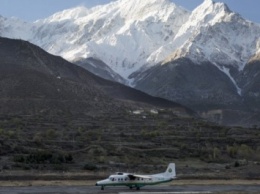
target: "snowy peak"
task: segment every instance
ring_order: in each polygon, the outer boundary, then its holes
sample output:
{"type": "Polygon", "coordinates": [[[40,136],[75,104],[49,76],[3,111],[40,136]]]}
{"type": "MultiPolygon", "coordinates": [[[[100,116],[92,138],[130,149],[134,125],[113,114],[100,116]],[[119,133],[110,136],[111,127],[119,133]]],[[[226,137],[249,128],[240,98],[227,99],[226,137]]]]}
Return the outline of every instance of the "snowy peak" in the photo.
{"type": "Polygon", "coordinates": [[[26,39],[53,54],[61,56],[66,59],[73,62],[82,61],[91,57],[102,61],[109,66],[110,69],[127,80],[130,84],[134,82],[134,75],[147,69],[164,60],[174,60],[183,57],[188,58],[196,64],[200,64],[201,62],[210,61],[222,70],[224,65],[228,69],[232,68],[243,70],[244,66],[260,47],[260,27],[257,25],[244,19],[237,14],[231,12],[227,6],[223,3],[215,2],[211,0],[206,0],[191,13],[183,8],[177,6],[169,0],[117,0],[105,5],[99,6],[89,9],[82,6],[62,11],[51,16],[43,20],[39,20],[31,24],[23,23],[19,21],[0,19],[0,34],[5,37],[26,39]]]}
{"type": "Polygon", "coordinates": [[[205,0],[204,2],[193,11],[191,16],[190,19],[196,23],[200,22],[201,23],[208,24],[212,24],[222,20],[222,17],[231,13],[230,9],[228,8],[226,4],[222,3],[218,3],[214,2],[211,0],[205,0]]]}
{"type": "Polygon", "coordinates": [[[119,9],[122,17],[126,19],[135,20],[143,20],[148,17],[150,16],[154,16],[163,17],[164,10],[169,9],[173,9],[176,7],[173,3],[168,0],[120,0],[117,3],[119,9]]]}
{"type": "Polygon", "coordinates": [[[144,19],[148,16],[155,15],[159,15],[161,12],[164,13],[162,10],[166,9],[171,9],[177,7],[177,6],[168,0],[149,0],[145,1],[141,0],[118,0],[102,6],[97,6],[90,9],[85,8],[87,7],[81,6],[70,9],[65,10],[57,13],[42,21],[49,22],[54,22],[66,20],[71,19],[69,20],[74,20],[85,17],[92,14],[92,16],[110,16],[119,14],[121,18],[128,20],[140,20],[144,19]]]}
{"type": "Polygon", "coordinates": [[[43,20],[40,21],[44,23],[53,22],[61,22],[65,20],[75,20],[79,18],[83,17],[89,14],[89,10],[85,7],[84,6],[80,6],[78,7],[74,7],[76,8],[69,9],[56,13],[49,17],[43,20]]]}
{"type": "Polygon", "coordinates": [[[20,20],[20,19],[12,17],[11,19],[0,16],[0,36],[4,37],[20,39],[24,39],[27,40],[33,36],[33,31],[32,33],[33,25],[33,24],[28,23],[20,20]]]}
{"type": "Polygon", "coordinates": [[[253,23],[244,19],[239,15],[230,11],[230,9],[223,3],[216,3],[210,0],[206,0],[198,7],[194,10],[185,24],[180,29],[172,42],[168,44],[171,45],[164,48],[163,53],[166,53],[172,51],[163,63],[164,64],[170,61],[173,61],[179,58],[188,58],[196,64],[200,64],[204,62],[209,62],[217,67],[228,76],[236,88],[239,95],[241,94],[241,90],[238,86],[234,77],[236,76],[231,72],[238,71],[242,71],[248,61],[257,51],[259,47],[260,35],[260,27],[253,23]]]}
{"type": "Polygon", "coordinates": [[[215,64],[230,66],[234,67],[239,70],[242,70],[249,59],[256,51],[257,43],[259,39],[260,29],[259,27],[251,22],[245,20],[238,15],[230,11],[228,7],[223,3],[216,3],[210,0],[205,0],[201,5],[194,10],[186,23],[181,27],[172,44],[177,45],[178,48],[173,52],[172,56],[169,60],[173,60],[180,57],[187,57],[196,63],[200,63],[203,61],[209,61],[215,64]]]}
{"type": "MultiPolygon", "coordinates": [[[[233,14],[229,9],[224,3],[216,3],[211,0],[205,0],[202,4],[192,11],[187,21],[185,21],[172,41],[162,49],[161,53],[168,53],[167,57],[165,57],[165,62],[173,60],[182,57],[187,57],[193,47],[196,47],[196,38],[200,38],[208,34],[207,30],[212,26],[219,23],[220,24],[226,18],[233,14]]],[[[206,56],[199,56],[200,61],[204,61],[206,56]]],[[[197,62],[197,56],[194,57],[189,57],[195,62],[197,62]]],[[[214,36],[211,34],[212,38],[214,36]]]]}
{"type": "MultiPolygon", "coordinates": [[[[40,46],[51,53],[56,55],[60,55],[70,61],[75,61],[85,59],[91,57],[100,59],[110,67],[114,71],[126,79],[134,72],[139,70],[144,64],[150,64],[150,54],[164,45],[175,36],[181,26],[187,19],[190,13],[182,8],[178,7],[169,0],[119,0],[102,6],[98,6],[88,10],[84,7],[80,7],[60,12],[44,20],[37,21],[35,25],[38,25],[35,35],[30,41],[40,46]]],[[[153,60],[153,65],[163,59],[156,56],[153,60]]]]}

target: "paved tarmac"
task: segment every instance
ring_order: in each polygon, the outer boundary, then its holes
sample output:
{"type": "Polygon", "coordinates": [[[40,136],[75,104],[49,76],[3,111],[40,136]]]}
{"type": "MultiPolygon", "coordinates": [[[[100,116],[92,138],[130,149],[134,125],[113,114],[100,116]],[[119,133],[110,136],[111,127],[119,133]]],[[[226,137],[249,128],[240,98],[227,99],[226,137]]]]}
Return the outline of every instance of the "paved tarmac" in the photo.
{"type": "Polygon", "coordinates": [[[171,186],[165,185],[167,186],[149,186],[141,188],[139,191],[135,190],[131,190],[126,187],[106,187],[104,191],[100,190],[100,187],[90,186],[41,186],[19,187],[0,187],[0,194],[96,194],[100,193],[107,194],[126,194],[133,193],[137,194],[146,193],[161,193],[159,194],[168,193],[183,193],[187,194],[192,193],[231,193],[229,192],[238,193],[260,193],[260,185],[181,185],[171,186]]]}

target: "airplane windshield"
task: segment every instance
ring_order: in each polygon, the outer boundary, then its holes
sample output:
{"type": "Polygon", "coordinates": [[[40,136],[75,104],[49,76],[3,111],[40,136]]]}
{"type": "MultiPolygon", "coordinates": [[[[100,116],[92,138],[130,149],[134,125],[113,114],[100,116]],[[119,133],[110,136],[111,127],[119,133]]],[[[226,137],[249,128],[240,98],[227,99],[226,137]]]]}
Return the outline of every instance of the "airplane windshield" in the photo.
{"type": "Polygon", "coordinates": [[[111,181],[115,181],[115,178],[113,176],[109,176],[109,180],[111,181]]]}

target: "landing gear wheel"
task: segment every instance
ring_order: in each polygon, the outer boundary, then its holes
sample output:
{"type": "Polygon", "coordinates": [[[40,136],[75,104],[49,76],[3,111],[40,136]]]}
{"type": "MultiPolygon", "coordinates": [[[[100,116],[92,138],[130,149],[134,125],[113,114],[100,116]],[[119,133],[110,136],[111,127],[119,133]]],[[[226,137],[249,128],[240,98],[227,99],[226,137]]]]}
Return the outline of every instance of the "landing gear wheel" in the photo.
{"type": "Polygon", "coordinates": [[[103,187],[102,185],[101,190],[104,190],[104,186],[103,187]]]}
{"type": "Polygon", "coordinates": [[[128,188],[132,190],[134,188],[131,186],[128,188]]]}
{"type": "Polygon", "coordinates": [[[140,187],[136,187],[136,190],[140,190],[140,187]]]}

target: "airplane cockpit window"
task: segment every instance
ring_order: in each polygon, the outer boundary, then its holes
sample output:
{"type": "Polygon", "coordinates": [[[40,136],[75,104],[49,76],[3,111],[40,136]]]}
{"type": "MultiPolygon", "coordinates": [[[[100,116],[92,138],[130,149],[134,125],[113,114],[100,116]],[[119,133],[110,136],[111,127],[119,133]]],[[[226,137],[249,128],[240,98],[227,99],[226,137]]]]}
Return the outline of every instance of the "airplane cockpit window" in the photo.
{"type": "Polygon", "coordinates": [[[119,172],[117,172],[117,175],[123,175],[125,173],[119,172]]]}

